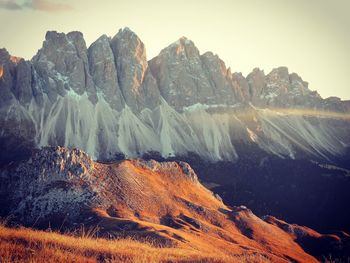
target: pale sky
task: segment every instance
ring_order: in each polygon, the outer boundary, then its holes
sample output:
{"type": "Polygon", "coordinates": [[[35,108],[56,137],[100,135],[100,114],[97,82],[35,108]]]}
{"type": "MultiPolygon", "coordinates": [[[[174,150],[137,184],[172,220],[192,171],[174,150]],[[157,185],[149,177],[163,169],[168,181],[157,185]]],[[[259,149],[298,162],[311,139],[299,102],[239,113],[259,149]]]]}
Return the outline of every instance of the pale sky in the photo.
{"type": "Polygon", "coordinates": [[[322,97],[335,96],[350,100],[350,0],[192,0],[102,0],[96,1],[76,0],[0,0],[0,47],[6,47],[10,54],[30,59],[42,45],[47,30],[54,30],[67,33],[74,30],[82,31],[88,46],[102,34],[114,36],[120,28],[128,27],[136,33],[146,45],[148,59],[153,58],[164,48],[184,35],[193,41],[202,53],[211,51],[219,56],[233,72],[242,72],[245,76],[255,67],[259,67],[267,73],[274,67],[287,66],[291,72],[296,72],[308,83],[311,89],[319,92],[322,97]]]}

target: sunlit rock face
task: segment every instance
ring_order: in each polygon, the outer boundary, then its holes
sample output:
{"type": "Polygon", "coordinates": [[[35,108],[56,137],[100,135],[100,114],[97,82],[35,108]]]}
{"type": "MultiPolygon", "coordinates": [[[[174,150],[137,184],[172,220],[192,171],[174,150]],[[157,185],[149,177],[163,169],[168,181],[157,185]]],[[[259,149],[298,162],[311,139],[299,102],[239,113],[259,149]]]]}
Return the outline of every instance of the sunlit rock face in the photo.
{"type": "Polygon", "coordinates": [[[158,81],[160,92],[163,97],[169,104],[177,110],[181,110],[184,106],[190,106],[196,103],[201,103],[214,102],[213,97],[214,95],[208,77],[206,76],[198,49],[195,47],[193,42],[183,37],[168,47],[162,50],[158,56],[150,61],[150,65],[152,72],[158,81]]]}
{"type": "Polygon", "coordinates": [[[127,28],[119,31],[111,41],[111,46],[115,56],[115,63],[118,73],[118,80],[122,93],[127,105],[132,109],[138,111],[148,107],[152,109],[157,105],[159,105],[159,90],[156,81],[150,72],[146,56],[146,51],[144,45],[137,35],[129,29],[127,28]]]}
{"type": "Polygon", "coordinates": [[[114,55],[110,45],[110,40],[105,34],[98,39],[89,47],[88,51],[88,55],[90,70],[94,83],[96,87],[96,91],[101,93],[103,97],[113,109],[115,109],[119,111],[123,109],[125,104],[124,99],[119,86],[118,77],[116,68],[114,55]]]}
{"type": "Polygon", "coordinates": [[[238,147],[253,144],[265,152],[285,158],[296,158],[307,155],[316,158],[329,159],[342,155],[350,144],[349,103],[334,97],[323,99],[315,92],[308,89],[308,84],[295,73],[290,73],[286,67],[275,68],[268,75],[256,67],[246,78],[240,73],[233,73],[218,56],[209,51],[201,55],[192,41],[184,37],[162,50],[158,56],[148,62],[145,46],[135,33],[126,27],[111,38],[104,35],[87,47],[81,32],[59,33],[52,31],[48,32],[42,47],[30,62],[13,57],[4,49],[0,49],[0,141],[4,156],[11,156],[32,148],[50,145],[57,145],[81,148],[95,159],[111,159],[121,153],[129,157],[137,157],[150,152],[160,153],[164,157],[195,154],[212,161],[225,160],[235,161],[239,159],[238,147]]]}

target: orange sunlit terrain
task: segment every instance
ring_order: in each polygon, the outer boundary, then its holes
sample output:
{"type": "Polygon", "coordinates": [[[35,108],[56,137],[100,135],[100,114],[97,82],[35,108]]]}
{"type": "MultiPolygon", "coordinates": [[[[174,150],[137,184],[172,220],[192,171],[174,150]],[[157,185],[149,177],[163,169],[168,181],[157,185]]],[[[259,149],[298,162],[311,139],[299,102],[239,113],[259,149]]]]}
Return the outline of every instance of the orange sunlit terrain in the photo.
{"type": "MultiPolygon", "coordinates": [[[[81,217],[93,217],[97,219],[89,225],[85,225],[84,229],[95,229],[91,231],[83,231],[71,230],[67,233],[48,232],[24,228],[16,228],[0,227],[0,250],[1,262],[94,262],[98,261],[125,262],[288,262],[318,262],[314,257],[306,253],[296,240],[295,236],[286,231],[273,221],[266,222],[253,214],[250,210],[244,207],[228,207],[217,197],[200,183],[190,167],[176,162],[160,163],[153,161],[126,160],[116,163],[104,163],[92,162],[92,166],[84,177],[90,185],[86,187],[97,187],[99,195],[113,204],[106,208],[91,205],[90,210],[81,217]]],[[[77,182],[83,185],[84,181],[77,182]]]]}
{"type": "MultiPolygon", "coordinates": [[[[4,226],[0,226],[0,262],[6,263],[15,262],[99,262],[103,259],[107,262],[149,262],[180,261],[184,262],[195,261],[225,262],[234,259],[218,253],[198,251],[193,249],[177,248],[160,248],[150,243],[127,239],[111,240],[93,237],[93,232],[82,232],[78,235],[66,234],[61,234],[54,232],[41,231],[24,228],[12,229],[4,226]]],[[[236,256],[236,262],[268,262],[266,259],[258,255],[236,256]]]]}

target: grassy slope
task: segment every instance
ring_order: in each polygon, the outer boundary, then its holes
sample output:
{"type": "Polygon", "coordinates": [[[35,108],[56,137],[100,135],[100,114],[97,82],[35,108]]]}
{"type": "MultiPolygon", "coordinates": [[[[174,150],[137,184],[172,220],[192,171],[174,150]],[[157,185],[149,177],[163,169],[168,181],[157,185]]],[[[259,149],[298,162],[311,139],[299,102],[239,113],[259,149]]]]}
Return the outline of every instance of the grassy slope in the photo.
{"type": "Polygon", "coordinates": [[[10,228],[0,225],[0,262],[6,263],[13,262],[170,262],[270,262],[260,255],[242,255],[235,257],[228,257],[227,255],[210,252],[200,251],[194,249],[176,248],[158,248],[149,243],[143,243],[130,239],[126,239],[112,240],[97,238],[87,231],[80,233],[80,235],[65,234],[60,234],[55,232],[34,230],[27,228],[10,228]]]}

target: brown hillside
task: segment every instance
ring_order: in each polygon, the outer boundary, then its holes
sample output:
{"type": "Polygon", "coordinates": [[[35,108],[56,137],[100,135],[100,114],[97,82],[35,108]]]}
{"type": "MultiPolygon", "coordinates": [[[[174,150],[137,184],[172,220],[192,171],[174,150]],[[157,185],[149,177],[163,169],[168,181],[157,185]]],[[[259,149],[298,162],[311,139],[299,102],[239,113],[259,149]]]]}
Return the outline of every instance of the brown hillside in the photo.
{"type": "MultiPolygon", "coordinates": [[[[136,240],[152,242],[153,248],[143,245],[138,249],[133,250],[134,254],[152,250],[158,247],[159,251],[171,251],[188,258],[199,259],[199,253],[203,258],[217,255],[221,261],[234,262],[237,258],[256,257],[273,262],[318,262],[315,258],[303,250],[301,239],[297,239],[293,233],[286,231],[275,221],[270,220],[264,221],[253,214],[249,209],[242,207],[229,208],[216,196],[199,182],[195,173],[186,162],[163,162],[136,160],[127,160],[116,163],[103,163],[93,162],[84,152],[57,147],[55,148],[46,148],[34,154],[30,160],[8,169],[2,176],[8,181],[9,213],[15,215],[18,221],[30,226],[45,227],[49,226],[59,229],[77,229],[82,223],[87,227],[98,227],[100,238],[122,238],[131,237],[136,240]]],[[[43,236],[67,240],[66,247],[74,244],[72,237],[45,234],[28,230],[12,230],[1,228],[1,244],[6,247],[9,242],[20,246],[27,242],[31,243],[30,238],[36,238],[38,243],[43,236]]],[[[115,242],[102,240],[86,241],[99,247],[103,244],[110,246],[121,245],[124,241],[115,242]]],[[[316,241],[324,236],[317,233],[313,235],[316,241]]],[[[78,253],[83,256],[90,255],[83,252],[78,253]]],[[[71,249],[69,253],[75,253],[75,248],[71,249]]],[[[100,252],[91,252],[93,256],[100,252]]],[[[172,256],[168,258],[177,261],[172,256]]],[[[91,249],[86,247],[78,249],[91,249]]],[[[62,245],[58,245],[60,251],[62,245]]]]}

